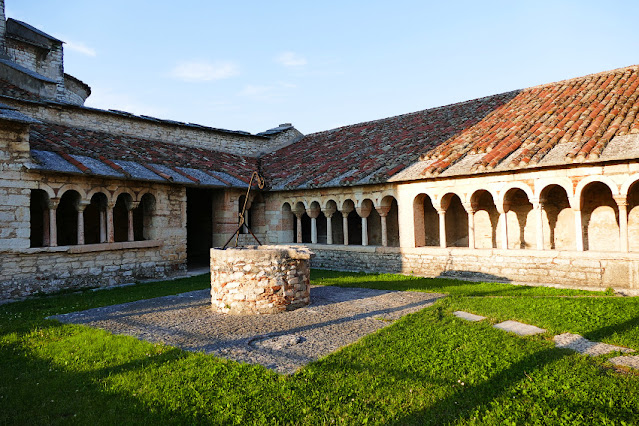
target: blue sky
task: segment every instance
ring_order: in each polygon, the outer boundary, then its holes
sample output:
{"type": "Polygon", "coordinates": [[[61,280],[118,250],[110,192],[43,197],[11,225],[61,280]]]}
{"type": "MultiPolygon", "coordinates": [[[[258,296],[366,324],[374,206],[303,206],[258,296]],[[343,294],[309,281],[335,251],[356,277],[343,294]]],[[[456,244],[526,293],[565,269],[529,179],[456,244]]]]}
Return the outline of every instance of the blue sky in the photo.
{"type": "Polygon", "coordinates": [[[140,114],[256,133],[289,121],[306,134],[364,121],[373,120],[639,63],[639,2],[635,1],[404,1],[220,1],[111,0],[107,1],[65,0],[5,0],[6,16],[25,21],[65,42],[65,71],[89,84],[94,89],[86,104],[93,107],[119,109],[140,114]]]}

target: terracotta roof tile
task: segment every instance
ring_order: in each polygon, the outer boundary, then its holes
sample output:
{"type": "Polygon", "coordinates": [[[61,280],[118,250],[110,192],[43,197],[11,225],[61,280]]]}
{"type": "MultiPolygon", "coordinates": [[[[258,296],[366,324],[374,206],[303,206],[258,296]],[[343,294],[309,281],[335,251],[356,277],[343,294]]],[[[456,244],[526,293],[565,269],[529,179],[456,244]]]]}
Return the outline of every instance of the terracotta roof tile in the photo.
{"type": "Polygon", "coordinates": [[[615,137],[639,133],[639,66],[620,69],[482,98],[465,102],[308,135],[299,142],[263,157],[263,167],[272,187],[279,189],[292,189],[304,186],[317,187],[395,181],[394,176],[415,176],[413,172],[403,175],[402,170],[410,168],[421,160],[424,164],[420,177],[429,177],[443,174],[468,156],[482,154],[470,165],[452,169],[457,174],[535,167],[548,164],[543,160],[559,144],[572,144],[563,158],[563,162],[594,161],[601,157],[610,141],[615,137]]]}
{"type": "MultiPolygon", "coordinates": [[[[81,171],[88,174],[103,174],[98,171],[94,171],[80,161],[78,156],[94,159],[129,178],[137,178],[116,163],[128,164],[141,175],[155,176],[159,179],[170,182],[174,180],[170,173],[159,169],[163,166],[194,183],[200,183],[200,179],[188,174],[184,169],[198,170],[207,174],[211,172],[231,176],[234,180],[215,179],[215,181],[230,186],[238,186],[238,182],[247,182],[253,171],[257,170],[257,159],[199,148],[177,145],[169,143],[119,135],[47,123],[31,125],[30,142],[32,150],[54,152],[81,171]]],[[[39,169],[46,169],[46,165],[41,165],[39,169]]]]}

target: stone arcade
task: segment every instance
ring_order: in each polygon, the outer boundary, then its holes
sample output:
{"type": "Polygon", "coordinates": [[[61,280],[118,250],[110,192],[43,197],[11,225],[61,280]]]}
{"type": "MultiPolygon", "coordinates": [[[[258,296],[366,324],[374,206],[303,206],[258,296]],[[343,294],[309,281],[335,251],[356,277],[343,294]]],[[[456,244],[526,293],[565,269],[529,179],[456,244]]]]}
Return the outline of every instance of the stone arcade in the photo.
{"type": "MultiPolygon", "coordinates": [[[[220,246],[237,227],[248,177],[259,169],[267,183],[265,190],[250,192],[248,224],[265,244],[306,244],[316,255],[311,266],[340,269],[381,271],[603,289],[609,286],[631,294],[639,290],[639,67],[634,66],[307,135],[286,123],[257,135],[82,106],[91,88],[63,71],[63,43],[26,23],[4,17],[4,1],[0,5],[0,301],[66,289],[110,285],[180,274],[191,264],[207,264],[211,247],[220,246]]],[[[241,235],[240,243],[253,244],[250,235],[241,235]]]]}

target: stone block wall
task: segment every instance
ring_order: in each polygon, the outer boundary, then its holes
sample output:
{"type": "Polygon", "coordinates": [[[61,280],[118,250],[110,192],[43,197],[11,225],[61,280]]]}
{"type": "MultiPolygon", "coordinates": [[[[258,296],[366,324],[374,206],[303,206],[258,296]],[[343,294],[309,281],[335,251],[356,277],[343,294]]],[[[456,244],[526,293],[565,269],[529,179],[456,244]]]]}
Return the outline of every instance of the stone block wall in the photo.
{"type": "Polygon", "coordinates": [[[261,136],[236,134],[221,131],[147,119],[134,116],[127,116],[106,111],[75,106],[61,106],[53,107],[31,102],[24,102],[6,99],[2,101],[17,108],[24,113],[38,120],[93,130],[154,140],[208,149],[240,155],[255,157],[262,153],[269,152],[287,143],[281,139],[285,136],[296,137],[298,132],[288,131],[285,135],[275,139],[261,136]]]}
{"type": "Polygon", "coordinates": [[[374,247],[357,247],[308,245],[310,249],[316,254],[310,265],[315,268],[356,271],[397,273],[428,277],[442,277],[491,282],[508,282],[517,284],[544,285],[595,290],[603,290],[609,287],[626,294],[635,295],[639,294],[639,253],[620,253],[549,251],[450,248],[446,249],[425,247],[406,249],[374,247]]]}

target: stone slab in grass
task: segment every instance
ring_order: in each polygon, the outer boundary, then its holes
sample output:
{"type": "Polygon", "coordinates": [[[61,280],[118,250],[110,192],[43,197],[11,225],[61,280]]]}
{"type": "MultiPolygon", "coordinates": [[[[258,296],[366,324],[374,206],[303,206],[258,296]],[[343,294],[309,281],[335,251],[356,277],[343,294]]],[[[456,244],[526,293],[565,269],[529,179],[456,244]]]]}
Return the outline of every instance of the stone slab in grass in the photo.
{"type": "Polygon", "coordinates": [[[617,351],[625,353],[634,352],[633,349],[597,342],[593,342],[578,334],[565,333],[554,336],[556,347],[571,349],[582,354],[593,356],[603,355],[617,351]]]}
{"type": "Polygon", "coordinates": [[[609,361],[615,365],[629,367],[635,369],[639,369],[639,356],[618,356],[620,357],[611,358],[609,361]]]}
{"type": "Polygon", "coordinates": [[[453,314],[457,317],[461,318],[465,320],[473,322],[477,322],[482,320],[486,318],[486,317],[470,313],[463,311],[455,311],[453,314]]]}
{"type": "Polygon", "coordinates": [[[538,327],[522,323],[515,321],[509,320],[504,322],[494,325],[494,327],[502,330],[514,333],[521,336],[526,336],[538,334],[545,332],[546,330],[538,327]]]}

